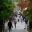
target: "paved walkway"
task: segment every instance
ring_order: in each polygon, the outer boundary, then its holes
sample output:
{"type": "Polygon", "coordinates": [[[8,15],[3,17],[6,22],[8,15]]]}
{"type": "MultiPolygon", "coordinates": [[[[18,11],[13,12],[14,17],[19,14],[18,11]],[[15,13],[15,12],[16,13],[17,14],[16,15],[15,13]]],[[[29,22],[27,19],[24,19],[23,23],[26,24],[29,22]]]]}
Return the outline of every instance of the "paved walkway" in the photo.
{"type": "MultiPolygon", "coordinates": [[[[23,29],[25,28],[25,22],[20,23],[22,22],[17,22],[16,27],[15,29],[14,24],[13,25],[12,32],[25,32],[29,32],[25,30],[27,29],[23,29]]],[[[9,32],[7,24],[9,22],[6,22],[5,25],[5,32],[9,32]]],[[[10,30],[10,32],[11,32],[11,31],[10,30]]]]}

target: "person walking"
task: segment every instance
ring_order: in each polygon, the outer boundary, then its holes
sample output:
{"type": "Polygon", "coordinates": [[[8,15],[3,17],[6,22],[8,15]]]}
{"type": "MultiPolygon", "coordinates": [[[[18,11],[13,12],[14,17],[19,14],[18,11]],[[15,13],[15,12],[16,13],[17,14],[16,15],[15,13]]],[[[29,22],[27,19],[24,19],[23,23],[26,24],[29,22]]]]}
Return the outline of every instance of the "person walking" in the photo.
{"type": "Polygon", "coordinates": [[[19,18],[18,21],[19,23],[19,18]]]}
{"type": "Polygon", "coordinates": [[[11,28],[12,26],[13,28],[12,23],[10,18],[8,24],[9,32],[10,32],[11,28]]]}
{"type": "Polygon", "coordinates": [[[15,15],[14,20],[14,25],[16,29],[17,18],[17,15],[15,15]]]}
{"type": "Polygon", "coordinates": [[[14,21],[15,29],[16,27],[16,23],[18,22],[14,21]]]}
{"type": "Polygon", "coordinates": [[[25,28],[23,28],[27,30],[27,28],[28,20],[26,16],[25,19],[25,28]]]}

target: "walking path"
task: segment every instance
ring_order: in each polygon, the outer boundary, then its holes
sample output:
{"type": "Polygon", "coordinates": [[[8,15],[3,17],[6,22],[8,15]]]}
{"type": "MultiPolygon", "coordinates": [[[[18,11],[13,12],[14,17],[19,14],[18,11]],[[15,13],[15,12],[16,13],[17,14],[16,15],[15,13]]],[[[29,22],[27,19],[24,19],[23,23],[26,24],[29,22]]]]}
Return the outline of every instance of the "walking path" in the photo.
{"type": "MultiPolygon", "coordinates": [[[[16,27],[15,29],[14,24],[13,25],[12,32],[25,32],[29,32],[25,30],[27,29],[23,29],[25,28],[25,22],[21,23],[22,22],[17,22],[16,27]]],[[[7,24],[9,22],[6,22],[5,25],[5,32],[9,32],[7,24]]],[[[11,31],[10,30],[10,32],[11,32],[11,31]]]]}

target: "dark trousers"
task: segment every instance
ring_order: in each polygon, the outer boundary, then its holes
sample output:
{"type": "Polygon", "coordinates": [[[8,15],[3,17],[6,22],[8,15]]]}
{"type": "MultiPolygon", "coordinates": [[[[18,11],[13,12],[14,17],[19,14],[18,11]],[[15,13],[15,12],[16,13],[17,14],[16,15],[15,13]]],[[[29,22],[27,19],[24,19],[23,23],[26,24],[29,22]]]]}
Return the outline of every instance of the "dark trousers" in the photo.
{"type": "Polygon", "coordinates": [[[9,27],[9,32],[11,31],[11,27],[9,27]]]}
{"type": "Polygon", "coordinates": [[[15,26],[16,29],[16,23],[14,24],[15,26]]]}

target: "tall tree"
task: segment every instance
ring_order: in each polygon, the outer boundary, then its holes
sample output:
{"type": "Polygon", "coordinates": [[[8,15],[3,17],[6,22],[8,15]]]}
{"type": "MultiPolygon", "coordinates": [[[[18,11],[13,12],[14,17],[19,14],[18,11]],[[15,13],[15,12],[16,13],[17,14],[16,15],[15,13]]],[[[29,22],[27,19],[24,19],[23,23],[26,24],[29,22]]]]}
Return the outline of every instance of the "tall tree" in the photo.
{"type": "Polygon", "coordinates": [[[9,17],[11,14],[12,16],[13,10],[15,7],[14,3],[11,2],[13,1],[4,0],[6,1],[2,0],[4,1],[1,0],[2,5],[1,3],[0,8],[0,12],[1,12],[0,16],[4,17],[5,18],[9,17]]]}
{"type": "Polygon", "coordinates": [[[0,26],[1,24],[0,29],[1,27],[0,31],[2,32],[1,28],[2,30],[2,25],[4,21],[2,20],[7,20],[5,19],[10,18],[8,17],[13,15],[13,10],[15,7],[14,2],[13,4],[11,0],[7,1],[9,0],[0,0],[0,24],[1,22],[0,26]]]}

